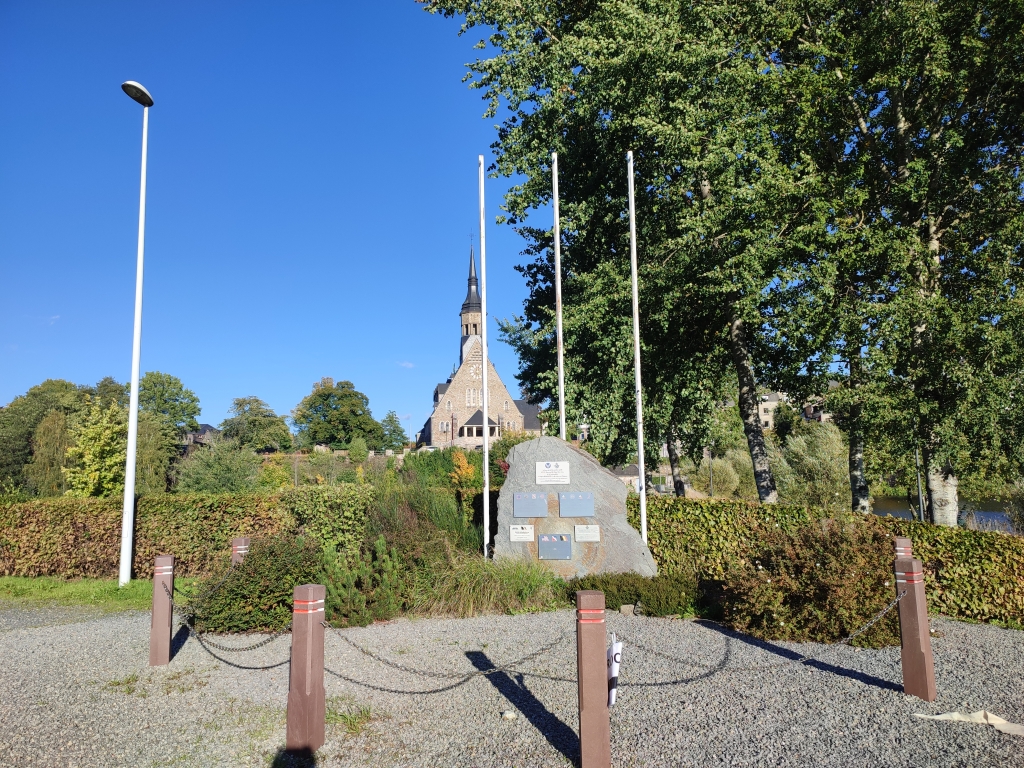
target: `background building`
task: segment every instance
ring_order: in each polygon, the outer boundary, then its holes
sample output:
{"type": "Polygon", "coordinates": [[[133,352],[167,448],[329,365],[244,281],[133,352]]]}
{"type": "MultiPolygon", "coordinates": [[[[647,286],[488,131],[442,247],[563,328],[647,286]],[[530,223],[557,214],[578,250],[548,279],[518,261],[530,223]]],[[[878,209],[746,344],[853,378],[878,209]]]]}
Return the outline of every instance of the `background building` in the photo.
{"type": "MultiPolygon", "coordinates": [[[[433,412],[416,439],[419,445],[445,447],[482,448],[485,431],[482,413],[482,382],[483,362],[481,330],[483,323],[474,254],[471,248],[467,295],[460,312],[460,350],[458,366],[446,381],[436,386],[433,395],[433,412]]],[[[492,441],[507,431],[522,431],[540,436],[541,426],[538,416],[540,406],[532,405],[523,399],[514,399],[505,386],[493,365],[487,360],[489,394],[487,431],[492,441]]]]}

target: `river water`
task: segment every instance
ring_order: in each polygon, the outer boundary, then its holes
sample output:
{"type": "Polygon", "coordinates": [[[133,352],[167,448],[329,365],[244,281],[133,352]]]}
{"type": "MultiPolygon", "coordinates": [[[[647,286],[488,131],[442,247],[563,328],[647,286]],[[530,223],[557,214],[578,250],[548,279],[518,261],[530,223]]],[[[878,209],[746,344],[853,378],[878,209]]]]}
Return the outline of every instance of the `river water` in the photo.
{"type": "MultiPolygon", "coordinates": [[[[1006,511],[1006,502],[995,500],[983,500],[981,501],[961,501],[960,505],[961,517],[969,511],[973,511],[977,522],[982,524],[978,527],[986,528],[990,526],[995,529],[1012,530],[1006,511]]],[[[913,515],[905,497],[882,496],[873,498],[873,511],[875,515],[896,517],[904,519],[912,519],[913,515]]],[[[916,495],[913,499],[915,507],[917,502],[916,495]]]]}

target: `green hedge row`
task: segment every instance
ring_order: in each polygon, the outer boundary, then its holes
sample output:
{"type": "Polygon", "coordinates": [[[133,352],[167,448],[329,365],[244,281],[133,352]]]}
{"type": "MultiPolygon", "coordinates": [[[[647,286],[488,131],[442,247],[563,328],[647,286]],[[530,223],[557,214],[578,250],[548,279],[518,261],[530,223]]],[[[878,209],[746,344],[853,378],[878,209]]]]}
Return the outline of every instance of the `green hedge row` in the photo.
{"type": "MultiPolygon", "coordinates": [[[[859,517],[865,526],[882,525],[889,534],[911,538],[915,557],[924,562],[926,590],[930,612],[954,618],[981,621],[997,621],[1016,626],[1024,625],[1024,538],[995,532],[942,527],[891,518],[859,517]]],[[[648,498],[648,543],[661,573],[673,574],[693,569],[701,579],[723,580],[732,564],[755,551],[761,538],[757,530],[764,526],[795,532],[811,522],[832,516],[827,511],[788,505],[756,505],[740,501],[696,500],[660,496],[648,498]]],[[[639,498],[631,494],[627,504],[630,523],[639,530],[639,498]]]]}
{"type": "MultiPolygon", "coordinates": [[[[231,539],[238,536],[265,537],[301,530],[347,554],[354,557],[365,534],[366,513],[373,494],[372,486],[313,486],[271,494],[175,494],[140,497],[136,505],[133,574],[139,578],[151,578],[156,554],[173,554],[176,558],[176,575],[191,577],[208,575],[230,547],[231,539]]],[[[120,499],[76,499],[61,497],[0,506],[0,575],[112,578],[118,575],[122,512],[120,499]]]]}

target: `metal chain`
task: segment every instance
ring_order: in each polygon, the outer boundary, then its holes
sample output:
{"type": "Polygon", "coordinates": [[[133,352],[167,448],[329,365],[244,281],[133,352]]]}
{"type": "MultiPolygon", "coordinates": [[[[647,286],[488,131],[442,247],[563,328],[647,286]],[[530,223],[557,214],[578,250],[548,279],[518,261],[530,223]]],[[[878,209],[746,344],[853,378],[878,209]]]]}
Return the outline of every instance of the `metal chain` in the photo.
{"type": "Polygon", "coordinates": [[[225,646],[209,639],[208,634],[198,632],[188,622],[195,618],[195,614],[182,607],[176,606],[171,593],[168,589],[166,583],[161,584],[171,603],[172,611],[176,611],[183,619],[182,624],[190,635],[194,637],[201,643],[207,645],[223,652],[246,652],[254,650],[266,645],[284,635],[290,633],[291,622],[281,630],[248,646],[240,647],[225,646]]]}
{"type": "MultiPolygon", "coordinates": [[[[850,635],[833,645],[848,645],[855,639],[876,624],[899,603],[907,593],[905,589],[891,602],[861,627],[850,635]]],[[[816,660],[811,656],[805,655],[795,659],[788,659],[777,664],[747,667],[727,667],[732,671],[759,671],[772,669],[795,663],[801,663],[816,660]]],[[[678,657],[672,656],[643,646],[630,640],[629,645],[641,651],[664,658],[671,661],[679,661],[678,657]]],[[[703,665],[690,663],[691,665],[711,669],[713,665],[703,665]]]]}
{"type": "Polygon", "coordinates": [[[340,638],[361,653],[385,665],[404,672],[424,677],[440,679],[469,679],[473,677],[490,675],[501,672],[516,671],[514,668],[547,653],[566,639],[570,633],[564,633],[552,642],[525,656],[511,663],[492,669],[461,673],[450,673],[432,672],[411,668],[380,656],[358,645],[341,632],[340,628],[334,627],[323,621],[324,626],[335,631],[340,638]]]}

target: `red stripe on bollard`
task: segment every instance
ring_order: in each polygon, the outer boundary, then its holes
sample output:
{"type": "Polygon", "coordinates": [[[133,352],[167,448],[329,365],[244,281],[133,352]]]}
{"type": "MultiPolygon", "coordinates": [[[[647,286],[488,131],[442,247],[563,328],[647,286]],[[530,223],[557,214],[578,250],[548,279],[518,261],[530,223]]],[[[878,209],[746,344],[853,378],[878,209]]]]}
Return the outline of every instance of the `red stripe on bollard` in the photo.
{"type": "Polygon", "coordinates": [[[169,554],[155,557],[153,588],[149,666],[160,666],[169,664],[172,628],[174,557],[169,554]]]}
{"type": "Polygon", "coordinates": [[[921,561],[899,556],[895,561],[896,587],[897,596],[905,592],[899,604],[899,614],[901,637],[901,656],[904,692],[927,701],[934,701],[937,695],[932,651],[929,630],[926,599],[923,577],[923,567],[921,561]]]}
{"type": "Polygon", "coordinates": [[[310,756],[325,743],[324,639],[324,628],[322,617],[324,611],[325,589],[324,585],[302,585],[294,588],[290,677],[287,711],[286,749],[289,753],[310,756]]]}
{"type": "Polygon", "coordinates": [[[239,537],[232,539],[231,543],[232,549],[231,563],[234,565],[243,562],[244,558],[248,551],[250,543],[250,537],[239,537]]]}
{"type": "Polygon", "coordinates": [[[610,721],[608,704],[607,655],[604,623],[605,599],[603,592],[592,590],[576,591],[577,619],[577,643],[578,689],[580,736],[580,768],[610,768],[610,721]],[[584,618],[600,613],[601,618],[584,618]]]}

